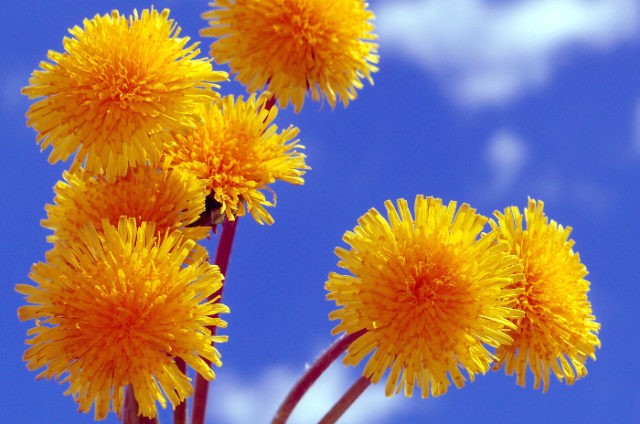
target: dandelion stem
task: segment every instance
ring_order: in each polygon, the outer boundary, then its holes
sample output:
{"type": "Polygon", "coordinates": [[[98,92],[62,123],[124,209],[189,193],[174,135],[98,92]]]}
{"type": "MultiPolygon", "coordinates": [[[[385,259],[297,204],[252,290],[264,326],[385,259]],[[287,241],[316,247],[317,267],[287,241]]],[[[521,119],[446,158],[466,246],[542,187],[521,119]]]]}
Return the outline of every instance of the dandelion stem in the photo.
{"type": "MultiPolygon", "coordinates": [[[[186,424],[187,420],[187,399],[186,399],[175,407],[173,415],[173,424],[186,424]]],[[[176,364],[178,368],[182,373],[186,374],[186,365],[185,361],[181,358],[176,358],[176,364]]]]}
{"type": "MultiPolygon", "coordinates": [[[[214,263],[219,267],[220,271],[226,278],[228,265],[237,225],[238,217],[234,221],[225,220],[223,224],[220,239],[218,244],[214,263]]],[[[209,386],[209,382],[198,374],[196,378],[193,407],[191,419],[191,424],[203,424],[206,410],[206,406],[209,386]]],[[[226,281],[224,285],[209,298],[221,297],[226,281]]],[[[216,334],[217,326],[210,327],[212,335],[216,334]]]]}
{"type": "Polygon", "coordinates": [[[123,424],[157,424],[157,418],[149,418],[138,415],[138,411],[139,407],[132,386],[128,385],[125,390],[125,396],[124,411],[123,424]]]}
{"type": "Polygon", "coordinates": [[[319,424],[332,424],[337,422],[337,421],[355,401],[366,389],[372,383],[369,379],[363,376],[361,376],[344,394],[319,422],[319,424]]]}
{"type": "Polygon", "coordinates": [[[272,107],[274,107],[277,101],[277,97],[275,95],[271,95],[267,100],[264,105],[264,109],[268,111],[271,110],[272,107]]]}
{"type": "Polygon", "coordinates": [[[132,387],[129,384],[125,389],[124,414],[123,420],[123,424],[138,424],[139,422],[137,413],[138,405],[134,395],[132,387]]]}
{"type": "Polygon", "coordinates": [[[328,367],[332,363],[348,348],[351,343],[363,334],[367,330],[362,330],[355,333],[344,335],[337,340],[321,354],[300,378],[291,390],[277,411],[273,419],[272,424],[284,424],[291,414],[293,410],[311,386],[328,367]]]}

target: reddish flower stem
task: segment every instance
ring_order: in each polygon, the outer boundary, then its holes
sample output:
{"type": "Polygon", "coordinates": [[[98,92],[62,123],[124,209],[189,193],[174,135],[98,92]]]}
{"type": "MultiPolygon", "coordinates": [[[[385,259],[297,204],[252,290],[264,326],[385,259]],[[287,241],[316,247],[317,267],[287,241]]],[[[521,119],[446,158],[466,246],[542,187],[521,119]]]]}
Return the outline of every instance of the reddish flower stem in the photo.
{"type": "Polygon", "coordinates": [[[157,418],[149,418],[138,415],[138,411],[139,407],[133,389],[130,384],[125,389],[125,395],[123,423],[126,424],[157,424],[157,418]]]}
{"type": "MultiPolygon", "coordinates": [[[[236,230],[238,217],[234,221],[225,220],[223,224],[220,239],[218,244],[214,263],[220,268],[220,272],[224,275],[226,280],[229,260],[236,230]]],[[[205,415],[209,385],[208,381],[198,374],[196,378],[193,407],[191,419],[191,424],[203,424],[205,415]]],[[[223,290],[226,285],[226,281],[220,289],[210,296],[210,299],[222,296],[223,290]]],[[[213,326],[209,328],[213,336],[216,335],[217,327],[213,326]]],[[[210,362],[205,360],[208,364],[210,362]]]]}
{"type": "MultiPolygon", "coordinates": [[[[187,424],[187,398],[183,402],[176,406],[173,413],[173,424],[187,424]]],[[[186,374],[187,370],[185,361],[181,358],[176,358],[176,364],[178,368],[182,373],[186,374]]]]}
{"type": "Polygon", "coordinates": [[[277,101],[277,99],[275,95],[273,95],[265,102],[264,107],[264,109],[268,111],[273,107],[274,107],[277,101]]]}
{"type": "Polygon", "coordinates": [[[139,422],[137,413],[138,405],[134,395],[132,387],[129,384],[125,389],[124,411],[123,414],[123,424],[138,424],[139,422]]]}
{"type": "Polygon", "coordinates": [[[321,354],[300,378],[291,390],[277,411],[272,421],[272,424],[284,424],[291,414],[293,410],[311,386],[329,366],[333,362],[350,346],[352,342],[362,335],[367,330],[362,330],[355,333],[344,335],[337,340],[321,354]]]}
{"type": "Polygon", "coordinates": [[[330,410],[319,422],[319,424],[332,424],[337,422],[337,421],[355,401],[366,389],[372,383],[369,379],[361,375],[360,377],[344,394],[330,410]]]}

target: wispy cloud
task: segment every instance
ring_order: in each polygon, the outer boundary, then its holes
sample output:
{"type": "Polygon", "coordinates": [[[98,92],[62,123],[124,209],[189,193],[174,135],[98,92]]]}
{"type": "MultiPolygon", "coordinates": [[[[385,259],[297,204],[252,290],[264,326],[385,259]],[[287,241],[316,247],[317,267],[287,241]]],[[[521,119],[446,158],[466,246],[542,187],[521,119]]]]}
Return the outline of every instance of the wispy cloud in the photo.
{"type": "Polygon", "coordinates": [[[486,146],[485,153],[486,161],[492,175],[491,190],[493,194],[501,194],[512,186],[520,174],[529,157],[529,147],[525,141],[514,132],[508,129],[500,129],[491,136],[486,146]]]}
{"type": "Polygon", "coordinates": [[[376,9],[378,29],[383,56],[396,53],[416,62],[443,82],[454,99],[467,106],[506,103],[533,88],[543,86],[551,78],[554,68],[571,58],[571,51],[577,49],[604,51],[640,34],[640,3],[635,0],[523,0],[512,2],[499,2],[484,0],[404,0],[383,3],[376,9]]]}
{"type": "Polygon", "coordinates": [[[0,78],[0,108],[6,112],[12,112],[19,110],[21,114],[24,113],[23,107],[27,102],[26,97],[21,95],[21,90],[27,83],[29,72],[23,69],[15,70],[11,70],[5,69],[5,73],[0,78]]]}
{"type": "MultiPolygon", "coordinates": [[[[296,370],[287,366],[273,366],[266,369],[259,375],[251,379],[244,379],[229,370],[221,370],[216,380],[219,385],[214,386],[209,402],[208,413],[208,422],[227,424],[248,424],[269,422],[276,410],[303,370],[296,370]]],[[[342,395],[358,377],[357,371],[336,363],[326,371],[310,390],[297,407],[288,422],[292,424],[304,424],[317,422],[342,395]]],[[[346,424],[367,423],[372,424],[386,422],[391,417],[402,417],[400,411],[410,406],[409,401],[402,396],[388,398],[384,396],[382,384],[367,388],[365,392],[344,415],[340,422],[346,424]]]]}
{"type": "Polygon", "coordinates": [[[640,156],[640,101],[638,101],[635,108],[632,119],[632,147],[635,154],[640,156]]]}
{"type": "MultiPolygon", "coordinates": [[[[614,194],[607,190],[605,185],[595,177],[588,175],[580,175],[568,174],[553,161],[545,160],[541,163],[533,164],[535,153],[535,139],[530,142],[510,128],[499,128],[488,138],[484,153],[485,164],[489,172],[490,179],[474,192],[479,198],[476,204],[484,204],[484,206],[496,208],[495,201],[521,191],[523,196],[529,195],[555,204],[562,203],[579,207],[595,215],[602,216],[609,212],[614,194]],[[517,185],[517,191],[512,189],[517,185]]],[[[638,131],[640,129],[640,102],[637,108],[638,131]]],[[[640,144],[637,151],[640,152],[640,144]]]]}

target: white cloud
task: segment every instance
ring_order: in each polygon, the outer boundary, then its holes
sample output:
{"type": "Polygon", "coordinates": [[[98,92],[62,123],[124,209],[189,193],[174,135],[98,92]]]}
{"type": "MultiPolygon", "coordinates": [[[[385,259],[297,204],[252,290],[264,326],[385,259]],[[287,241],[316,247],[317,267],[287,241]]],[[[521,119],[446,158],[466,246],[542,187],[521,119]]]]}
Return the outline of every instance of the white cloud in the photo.
{"type": "Polygon", "coordinates": [[[499,129],[488,141],[485,152],[487,162],[492,174],[492,192],[496,193],[501,193],[511,187],[518,177],[526,163],[529,157],[529,147],[518,135],[511,131],[506,129],[499,129]]]}
{"type": "MultiPolygon", "coordinates": [[[[244,380],[228,370],[220,370],[212,388],[207,410],[208,414],[207,421],[211,423],[234,424],[248,424],[269,422],[280,404],[303,371],[283,366],[273,366],[266,369],[254,379],[244,380]]],[[[348,368],[337,362],[329,368],[312,387],[295,409],[288,423],[294,424],[306,424],[318,421],[342,395],[358,377],[357,370],[348,368]]],[[[346,424],[366,423],[370,424],[381,423],[390,418],[399,416],[399,410],[409,408],[409,401],[402,396],[384,397],[383,385],[379,384],[368,388],[344,415],[340,422],[346,424]]]]}
{"type": "Polygon", "coordinates": [[[506,103],[534,87],[545,85],[560,62],[569,59],[571,50],[578,48],[603,51],[640,34],[640,3],[636,0],[521,0],[509,2],[499,2],[484,0],[405,0],[382,3],[376,10],[378,31],[384,56],[395,52],[417,62],[444,83],[457,102],[470,106],[506,103]]]}

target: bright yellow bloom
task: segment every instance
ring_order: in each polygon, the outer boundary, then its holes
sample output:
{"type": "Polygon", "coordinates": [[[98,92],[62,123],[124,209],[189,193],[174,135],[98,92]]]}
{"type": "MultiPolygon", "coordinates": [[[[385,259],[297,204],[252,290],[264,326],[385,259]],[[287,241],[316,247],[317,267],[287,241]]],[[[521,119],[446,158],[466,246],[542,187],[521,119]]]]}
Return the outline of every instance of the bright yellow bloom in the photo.
{"type": "Polygon", "coordinates": [[[519,257],[524,269],[524,278],[513,287],[523,289],[515,307],[524,312],[524,317],[516,320],[517,328],[509,333],[514,339],[513,344],[499,347],[496,352],[498,359],[495,370],[504,365],[507,375],[517,374],[517,385],[524,386],[528,367],[534,375],[534,388],[540,388],[542,380],[544,392],[548,389],[550,373],[570,384],[587,374],[585,363],[588,356],[595,360],[595,348],[601,346],[597,336],[600,326],[595,320],[587,295],[590,283],[583,278],[587,275],[586,267],[581,263],[579,255],[573,251],[574,240],[569,239],[571,227],[564,228],[553,220],[549,221],[543,211],[543,202],[529,199],[528,206],[524,212],[525,228],[523,228],[523,216],[517,207],[506,208],[504,213],[494,212],[498,222],[491,222],[496,237],[509,243],[511,252],[519,257]]]}
{"type": "Polygon", "coordinates": [[[377,71],[378,61],[376,35],[372,33],[374,15],[367,7],[367,3],[361,0],[268,0],[264,1],[246,0],[216,0],[210,4],[213,9],[203,14],[203,18],[209,20],[209,26],[201,31],[202,36],[217,37],[211,47],[211,55],[218,63],[228,63],[237,80],[246,85],[250,92],[255,92],[267,87],[278,99],[280,106],[285,107],[290,101],[298,112],[302,108],[306,92],[310,92],[313,100],[326,99],[333,108],[339,99],[345,106],[357,97],[356,90],[363,87],[363,77],[373,84],[371,74],[377,71]]]}
{"type": "Polygon", "coordinates": [[[211,344],[226,341],[227,336],[212,336],[208,326],[226,327],[226,323],[213,315],[228,312],[228,308],[218,302],[206,300],[221,287],[223,278],[217,266],[209,264],[205,256],[193,257],[190,265],[182,265],[196,243],[191,240],[185,240],[177,230],[158,241],[153,224],[142,223],[138,228],[133,219],[122,218],[116,228],[105,221],[101,232],[90,226],[81,231],[79,241],[61,241],[46,256],[46,262],[34,264],[30,277],[37,285],[18,284],[16,290],[25,295],[28,304],[18,309],[20,320],[35,319],[35,327],[29,330],[28,348],[23,356],[30,370],[45,368],[38,376],[70,383],[65,394],[71,394],[82,412],[88,412],[95,403],[95,419],[104,419],[111,409],[121,415],[125,388],[129,383],[133,388],[142,415],[152,417],[156,415],[156,400],[165,408],[167,399],[175,406],[193,393],[193,388],[188,377],[178,369],[174,360],[179,357],[209,381],[216,375],[203,358],[220,367],[220,354],[211,344]]]}
{"type": "Polygon", "coordinates": [[[193,131],[175,134],[175,142],[167,146],[167,153],[176,168],[188,170],[207,182],[207,187],[221,206],[220,212],[230,219],[250,213],[257,222],[271,224],[275,221],[264,207],[275,205],[275,195],[268,185],[279,180],[299,185],[304,183],[302,176],[307,168],[304,155],[298,150],[303,148],[295,138],[300,130],[291,126],[279,133],[274,121],[278,111],[276,107],[264,108],[269,94],[257,98],[254,94],[245,101],[240,96],[237,100],[230,96],[204,108],[201,124],[193,131]],[[263,191],[272,192],[273,201],[267,200],[263,191]]]}
{"type": "Polygon", "coordinates": [[[37,131],[42,150],[51,146],[50,163],[65,160],[77,150],[71,170],[79,168],[86,159],[85,169],[92,174],[104,172],[109,180],[126,174],[128,168],[150,162],[155,163],[160,155],[167,130],[194,126],[193,108],[220,96],[211,89],[218,86],[212,83],[226,79],[226,73],[213,71],[209,60],[196,58],[199,53],[198,43],[187,45],[189,37],[179,37],[180,28],[168,19],[169,11],[145,10],[139,16],[136,10],[128,19],[117,12],[84,20],[84,28],[76,27],[69,30],[71,36],[63,39],[64,53],[49,51],[48,60],[40,63],[41,70],[34,71],[27,87],[22,92],[30,98],[41,98],[30,107],[27,114],[28,124],[37,131]]]}
{"type": "Polygon", "coordinates": [[[386,202],[388,221],[374,208],[359,219],[353,231],[346,232],[343,239],[351,249],[337,248],[338,264],[353,275],[330,273],[326,283],[327,299],[335,301],[341,308],[329,313],[330,320],[341,320],[331,333],[345,332],[349,334],[365,329],[365,333],[350,345],[344,361],[346,365],[355,365],[371,354],[362,374],[376,384],[389,368],[385,391],[388,396],[403,389],[406,396],[411,396],[415,385],[421,389],[422,397],[445,394],[451,381],[459,388],[465,384],[464,371],[472,382],[477,373],[487,373],[494,358],[484,344],[494,347],[512,341],[505,331],[515,326],[510,320],[522,315],[509,307],[518,291],[507,288],[521,277],[521,268],[515,256],[508,254],[507,247],[490,236],[477,238],[488,220],[466,204],[462,204],[456,213],[456,201],[444,206],[439,198],[416,196],[413,219],[406,199],[398,199],[398,212],[391,201],[386,202]]]}
{"type": "Polygon", "coordinates": [[[83,172],[73,173],[66,172],[62,175],[66,181],[59,181],[54,188],[55,193],[54,204],[46,205],[47,217],[41,224],[55,233],[47,239],[53,243],[62,240],[77,238],[80,230],[88,224],[100,229],[103,218],[115,226],[122,216],[135,218],[137,223],[153,222],[157,232],[163,234],[179,229],[183,232],[186,238],[197,240],[207,237],[210,231],[208,227],[187,227],[198,219],[205,208],[206,187],[203,182],[190,173],[178,170],[160,169],[147,166],[130,169],[127,175],[109,183],[103,176],[94,177],[83,172]]]}

